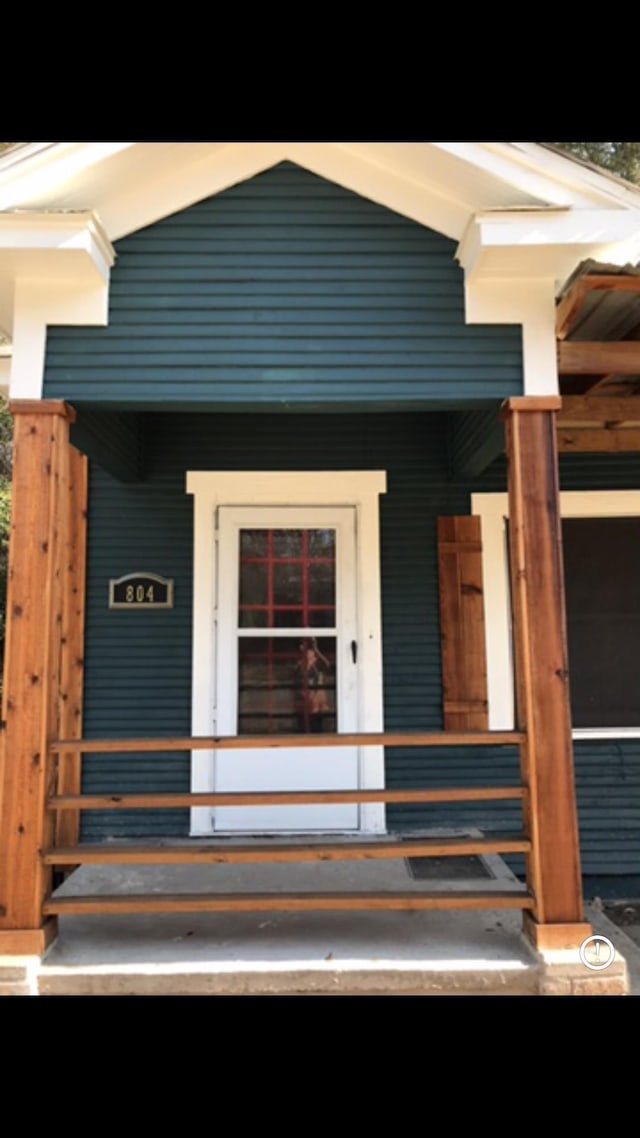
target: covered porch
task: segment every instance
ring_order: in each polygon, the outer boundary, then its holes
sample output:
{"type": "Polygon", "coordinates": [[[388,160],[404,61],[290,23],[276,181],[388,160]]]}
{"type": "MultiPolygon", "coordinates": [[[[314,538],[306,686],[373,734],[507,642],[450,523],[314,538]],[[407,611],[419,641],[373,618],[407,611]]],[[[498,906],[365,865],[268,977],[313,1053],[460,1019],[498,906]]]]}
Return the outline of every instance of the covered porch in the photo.
{"type": "Polygon", "coordinates": [[[479,552],[467,519],[440,523],[440,567],[453,558],[454,571],[441,571],[440,618],[459,633],[443,640],[444,731],[388,730],[285,735],[82,737],[85,522],[87,513],[86,459],[69,443],[73,408],[48,401],[13,405],[16,423],[14,512],[5,685],[5,748],[23,760],[5,763],[2,866],[8,866],[1,937],[4,952],[42,954],[56,935],[58,917],[96,914],[393,910],[513,910],[524,915],[525,932],[539,951],[575,948],[592,932],[583,910],[574,786],[563,600],[555,421],[559,398],[513,398],[505,405],[518,705],[517,730],[487,731],[486,698],[469,686],[479,682],[473,656],[474,608],[483,597],[475,582],[479,552]],[[82,756],[113,754],[125,763],[130,755],[291,748],[407,748],[428,758],[429,748],[518,748],[520,755],[520,784],[498,785],[489,779],[471,786],[391,786],[382,778],[377,785],[317,790],[158,792],[151,787],[140,794],[82,793],[82,756]],[[221,840],[81,842],[79,820],[95,811],[161,811],[237,805],[263,807],[313,803],[381,803],[385,805],[508,802],[522,806],[522,827],[518,833],[402,837],[386,831],[345,838],[238,842],[221,840]],[[232,882],[237,865],[360,862],[374,865],[403,858],[486,856],[523,854],[527,869],[526,887],[465,891],[368,889],[361,891],[253,892],[82,894],[54,888],[54,871],[66,873],[78,866],[226,865],[232,882]]]}
{"type": "MultiPolygon", "coordinates": [[[[633,256],[637,240],[638,193],[537,147],[522,144],[160,146],[151,156],[141,143],[73,155],[86,164],[87,178],[65,166],[65,146],[20,156],[4,219],[0,316],[13,335],[11,405],[16,424],[0,790],[0,953],[42,957],[67,922],[153,922],[154,930],[189,915],[210,930],[228,921],[509,921],[528,953],[569,953],[584,979],[578,948],[592,934],[583,903],[562,547],[561,462],[590,456],[565,484],[589,492],[606,489],[634,500],[610,508],[614,517],[639,515],[637,476],[623,458],[637,450],[637,275],[608,265],[571,274],[581,257],[633,256]],[[513,869],[473,888],[410,886],[392,867],[501,857],[513,869]],[[44,163],[45,189],[37,196],[19,164],[44,163]],[[170,178],[148,186],[150,160],[170,178]]],[[[640,754],[634,701],[599,723],[599,704],[586,729],[604,726],[594,746],[612,746],[588,820],[609,828],[587,848],[596,865],[610,860],[618,873],[636,862],[626,838],[628,789],[640,754]]]]}

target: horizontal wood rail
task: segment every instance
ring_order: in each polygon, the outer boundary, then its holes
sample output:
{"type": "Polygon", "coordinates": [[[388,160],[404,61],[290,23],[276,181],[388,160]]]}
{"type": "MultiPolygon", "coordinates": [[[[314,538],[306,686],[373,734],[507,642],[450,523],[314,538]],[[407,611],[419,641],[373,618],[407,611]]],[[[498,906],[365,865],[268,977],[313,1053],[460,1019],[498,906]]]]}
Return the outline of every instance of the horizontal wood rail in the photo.
{"type": "Polygon", "coordinates": [[[159,751],[169,752],[203,750],[238,749],[303,748],[367,746],[413,746],[417,747],[519,745],[524,741],[524,733],[515,731],[471,732],[398,732],[241,736],[214,736],[210,737],[67,740],[55,740],[49,745],[52,753],[139,753],[159,751]]]}
{"type": "Polygon", "coordinates": [[[217,864],[266,862],[271,863],[384,859],[417,857],[469,856],[483,854],[512,853],[528,853],[531,847],[529,840],[519,836],[498,836],[493,838],[481,837],[444,838],[353,840],[326,842],[282,843],[277,841],[251,844],[134,844],[84,845],[46,850],[42,856],[47,865],[109,864],[217,864]]]}
{"type": "MultiPolygon", "coordinates": [[[[448,857],[531,853],[531,841],[524,835],[495,835],[489,836],[397,838],[352,835],[298,841],[279,838],[249,842],[238,838],[176,842],[62,845],[42,851],[43,865],[69,871],[84,865],[204,865],[321,863],[426,857],[448,857]]],[[[476,890],[331,892],[280,893],[206,893],[49,896],[44,902],[43,917],[94,914],[296,911],[455,910],[534,909],[534,898],[525,888],[508,891],[486,888],[476,890]]],[[[346,803],[414,803],[526,801],[527,789],[519,785],[393,789],[379,788],[328,790],[58,794],[48,798],[48,808],[63,818],[87,810],[115,810],[346,803]]],[[[519,731],[394,731],[324,735],[232,736],[55,740],[49,748],[54,755],[112,754],[118,756],[159,752],[370,746],[428,747],[520,746],[526,737],[519,731]]]]}
{"type": "Polygon", "coordinates": [[[49,798],[48,807],[54,810],[80,809],[85,810],[107,810],[186,808],[194,806],[246,806],[382,802],[391,803],[422,803],[521,800],[525,794],[522,786],[503,787],[443,788],[394,790],[384,789],[280,791],[248,792],[154,793],[63,795],[49,798]]]}
{"type": "Polygon", "coordinates": [[[44,903],[43,911],[45,916],[179,912],[184,913],[207,912],[309,911],[415,910],[462,910],[533,909],[533,898],[525,890],[511,891],[461,892],[424,892],[281,894],[155,894],[52,897],[44,903]]]}

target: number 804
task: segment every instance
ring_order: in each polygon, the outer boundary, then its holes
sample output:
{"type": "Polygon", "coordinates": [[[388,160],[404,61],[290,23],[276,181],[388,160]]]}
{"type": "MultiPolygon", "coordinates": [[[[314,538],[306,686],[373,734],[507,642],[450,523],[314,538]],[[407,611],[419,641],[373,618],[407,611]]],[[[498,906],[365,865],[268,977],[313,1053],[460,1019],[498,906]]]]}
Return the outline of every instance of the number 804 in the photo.
{"type": "Polygon", "coordinates": [[[153,603],[155,599],[154,586],[150,585],[146,587],[140,584],[136,586],[130,585],[126,586],[125,597],[126,603],[144,603],[145,601],[153,603]]]}

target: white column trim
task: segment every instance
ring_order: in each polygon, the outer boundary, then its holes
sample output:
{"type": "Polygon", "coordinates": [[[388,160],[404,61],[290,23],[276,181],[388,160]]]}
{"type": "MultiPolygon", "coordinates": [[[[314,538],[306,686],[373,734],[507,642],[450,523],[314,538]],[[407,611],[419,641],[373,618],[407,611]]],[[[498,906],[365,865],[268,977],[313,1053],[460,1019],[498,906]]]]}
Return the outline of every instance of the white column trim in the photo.
{"type": "MultiPolygon", "coordinates": [[[[194,566],[192,670],[192,735],[210,735],[215,691],[215,663],[214,640],[216,565],[215,517],[218,506],[304,506],[350,506],[356,509],[358,616],[358,636],[360,669],[359,700],[360,731],[369,732],[383,731],[381,612],[379,526],[379,495],[386,492],[386,471],[263,472],[187,471],[186,491],[194,496],[194,566]]],[[[363,788],[384,787],[384,748],[368,747],[362,750],[361,784],[363,788]]],[[[214,752],[200,751],[192,753],[192,792],[213,791],[214,752]]],[[[361,806],[361,827],[366,832],[385,831],[385,804],[372,803],[361,806]]],[[[191,811],[191,834],[202,835],[211,834],[211,811],[198,806],[191,811]]]]}
{"type": "Polygon", "coordinates": [[[466,322],[470,324],[521,324],[522,332],[523,394],[533,396],[555,395],[559,393],[555,323],[555,287],[553,279],[544,277],[526,280],[519,279],[501,280],[465,281],[466,322]]]}

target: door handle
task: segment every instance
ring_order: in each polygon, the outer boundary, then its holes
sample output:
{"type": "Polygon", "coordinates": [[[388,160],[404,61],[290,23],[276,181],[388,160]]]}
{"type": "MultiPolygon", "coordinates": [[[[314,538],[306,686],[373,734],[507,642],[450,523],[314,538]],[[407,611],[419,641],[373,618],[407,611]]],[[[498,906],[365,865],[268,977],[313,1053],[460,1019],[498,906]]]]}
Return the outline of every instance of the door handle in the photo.
{"type": "Polygon", "coordinates": [[[351,648],[352,660],[354,664],[357,662],[357,642],[353,639],[351,642],[351,648]]]}

